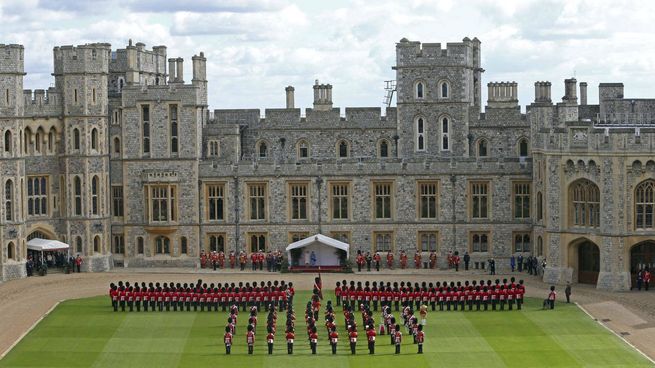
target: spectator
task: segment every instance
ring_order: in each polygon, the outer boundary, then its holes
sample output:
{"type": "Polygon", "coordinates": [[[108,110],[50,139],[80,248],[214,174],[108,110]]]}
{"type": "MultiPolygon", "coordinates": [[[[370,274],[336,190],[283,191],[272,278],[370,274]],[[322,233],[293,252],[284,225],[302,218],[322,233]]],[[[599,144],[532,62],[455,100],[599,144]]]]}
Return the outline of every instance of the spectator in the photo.
{"type": "Polygon", "coordinates": [[[571,286],[570,282],[567,282],[567,285],[565,289],[565,292],[567,303],[570,303],[571,290],[571,286]]]}
{"type": "Polygon", "coordinates": [[[470,258],[470,254],[469,256],[468,252],[465,252],[464,257],[465,270],[468,270],[469,268],[470,258]]]}
{"type": "Polygon", "coordinates": [[[645,268],[643,276],[643,280],[645,289],[645,291],[648,291],[649,289],[649,284],[651,280],[651,274],[649,270],[649,268],[645,268]]]}
{"type": "Polygon", "coordinates": [[[515,271],[516,264],[516,260],[514,255],[512,253],[510,260],[511,273],[515,271]]]}

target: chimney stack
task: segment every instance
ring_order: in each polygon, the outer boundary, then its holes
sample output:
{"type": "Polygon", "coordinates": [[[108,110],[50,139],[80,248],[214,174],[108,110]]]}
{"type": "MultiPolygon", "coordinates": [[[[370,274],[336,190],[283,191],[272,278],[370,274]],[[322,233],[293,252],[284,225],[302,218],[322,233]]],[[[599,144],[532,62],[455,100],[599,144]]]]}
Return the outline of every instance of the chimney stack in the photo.
{"type": "Polygon", "coordinates": [[[176,74],[175,69],[176,69],[175,65],[176,59],[174,58],[170,58],[168,59],[169,69],[169,78],[168,82],[170,83],[174,83],[176,80],[176,74]]]}
{"type": "Polygon", "coordinates": [[[565,79],[565,95],[563,98],[563,102],[567,102],[573,104],[577,104],[577,81],[574,77],[569,79],[565,79]]]}
{"type": "Polygon", "coordinates": [[[579,84],[580,88],[580,105],[587,105],[587,84],[586,82],[582,82],[579,84]]]}
{"type": "Polygon", "coordinates": [[[183,63],[184,59],[180,57],[179,56],[176,60],[177,69],[176,72],[176,82],[183,83],[184,83],[183,77],[184,79],[183,70],[183,63]]]}
{"type": "Polygon", "coordinates": [[[541,103],[550,104],[552,103],[551,96],[551,83],[547,81],[540,81],[535,83],[535,103],[541,103]]]}
{"type": "Polygon", "coordinates": [[[332,86],[329,84],[320,84],[317,79],[313,87],[314,91],[314,110],[321,111],[328,111],[332,109],[332,86]]]}
{"type": "Polygon", "coordinates": [[[286,94],[286,108],[289,109],[294,109],[294,90],[295,90],[293,86],[288,86],[285,88],[286,94]]]}

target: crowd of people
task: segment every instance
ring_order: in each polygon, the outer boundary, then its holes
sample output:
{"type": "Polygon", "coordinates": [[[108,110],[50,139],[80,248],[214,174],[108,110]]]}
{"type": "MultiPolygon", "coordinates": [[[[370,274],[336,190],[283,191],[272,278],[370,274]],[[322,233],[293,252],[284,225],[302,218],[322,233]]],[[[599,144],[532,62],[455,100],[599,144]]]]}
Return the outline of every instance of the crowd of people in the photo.
{"type": "Polygon", "coordinates": [[[216,311],[220,309],[224,312],[231,307],[241,308],[243,312],[249,307],[254,307],[258,310],[262,307],[272,306],[279,310],[284,310],[292,303],[295,292],[292,282],[287,283],[283,281],[250,282],[206,284],[200,279],[195,283],[176,283],[172,282],[154,283],[136,282],[132,283],[120,281],[116,284],[110,283],[109,294],[114,311],[156,311],[192,311],[216,311]]]}
{"type": "Polygon", "coordinates": [[[647,292],[649,289],[649,285],[651,281],[651,273],[649,268],[647,267],[643,267],[645,268],[641,268],[637,271],[636,278],[636,288],[640,291],[642,290],[642,286],[647,292]]]}
{"type": "Polygon", "coordinates": [[[227,255],[222,251],[215,251],[205,252],[205,250],[201,250],[200,255],[200,262],[201,268],[214,268],[212,270],[223,269],[229,266],[230,269],[234,269],[238,266],[241,271],[245,270],[250,259],[250,266],[252,271],[263,270],[265,263],[267,272],[278,272],[282,270],[283,257],[282,253],[278,250],[266,252],[261,251],[253,252],[249,255],[244,251],[236,252],[232,251],[227,255]]]}
{"type": "Polygon", "coordinates": [[[396,311],[408,307],[418,311],[423,305],[427,309],[429,305],[434,312],[438,306],[440,311],[463,310],[502,310],[521,309],[523,302],[525,291],[523,280],[516,281],[514,277],[509,279],[483,280],[478,280],[451,282],[422,283],[400,282],[358,282],[345,280],[336,283],[335,292],[337,304],[346,307],[359,308],[363,305],[376,311],[380,308],[388,307],[396,311]]]}

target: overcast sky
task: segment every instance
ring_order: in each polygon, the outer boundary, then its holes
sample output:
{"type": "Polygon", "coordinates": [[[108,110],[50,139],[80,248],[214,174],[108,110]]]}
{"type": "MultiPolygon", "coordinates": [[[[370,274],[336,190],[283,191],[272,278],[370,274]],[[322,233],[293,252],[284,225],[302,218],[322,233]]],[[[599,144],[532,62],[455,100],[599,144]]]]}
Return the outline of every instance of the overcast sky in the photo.
{"type": "Polygon", "coordinates": [[[563,93],[563,79],[573,76],[589,83],[589,103],[597,103],[597,87],[599,82],[624,82],[627,97],[655,97],[655,1],[570,0],[562,1],[490,0],[459,1],[455,0],[356,1],[222,0],[158,1],[154,0],[0,0],[0,43],[19,43],[25,45],[25,89],[46,88],[52,84],[52,47],[59,45],[110,42],[113,49],[124,48],[130,38],[148,46],[167,45],[169,57],[184,57],[187,62],[185,80],[191,80],[190,57],[203,50],[208,59],[209,108],[272,108],[284,106],[284,87],[292,84],[296,89],[296,107],[311,107],[313,80],[332,84],[335,106],[382,106],[384,80],[394,79],[395,43],[404,37],[424,42],[460,42],[465,36],[478,38],[482,41],[483,84],[492,81],[518,81],[521,106],[528,104],[534,99],[533,83],[539,79],[553,82],[553,98],[559,100],[563,93]]]}

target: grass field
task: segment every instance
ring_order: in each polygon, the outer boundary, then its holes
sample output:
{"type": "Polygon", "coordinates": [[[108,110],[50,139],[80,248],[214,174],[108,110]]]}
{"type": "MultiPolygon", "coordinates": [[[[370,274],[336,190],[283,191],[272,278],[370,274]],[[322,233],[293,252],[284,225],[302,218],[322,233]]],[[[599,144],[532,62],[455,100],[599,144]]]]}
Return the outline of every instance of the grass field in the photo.
{"type": "MultiPolygon", "coordinates": [[[[309,297],[308,291],[296,294],[297,337],[293,355],[288,357],[282,332],[286,317],[280,314],[274,356],[266,355],[264,323],[259,323],[254,356],[248,356],[245,344],[245,315],[241,313],[232,355],[225,356],[222,341],[226,315],[219,312],[183,312],[113,313],[106,296],[63,302],[16,346],[0,363],[0,367],[283,367],[400,367],[404,368],[433,367],[653,367],[649,362],[617,337],[608,332],[573,305],[558,304],[554,311],[541,311],[541,301],[528,299],[523,311],[487,312],[433,312],[429,314],[423,355],[418,355],[410,337],[405,336],[400,357],[395,355],[387,336],[377,338],[375,357],[370,357],[364,339],[359,339],[356,356],[351,356],[343,328],[343,317],[338,313],[339,350],[336,356],[331,355],[324,329],[319,329],[319,347],[317,356],[312,356],[304,335],[303,307],[309,297]]],[[[265,320],[265,315],[260,315],[260,321],[265,320]]]]}

